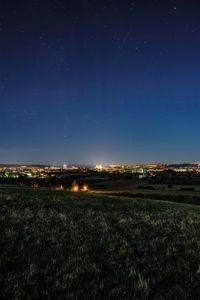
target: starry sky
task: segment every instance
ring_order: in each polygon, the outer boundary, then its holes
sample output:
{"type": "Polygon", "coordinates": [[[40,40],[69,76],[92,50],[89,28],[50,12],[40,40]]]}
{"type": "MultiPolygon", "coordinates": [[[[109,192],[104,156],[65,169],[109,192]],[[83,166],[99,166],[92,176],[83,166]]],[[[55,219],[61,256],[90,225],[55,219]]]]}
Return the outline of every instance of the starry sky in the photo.
{"type": "Polygon", "coordinates": [[[162,162],[195,162],[200,160],[200,140],[199,136],[200,122],[200,2],[196,0],[175,1],[169,0],[46,0],[13,1],[1,1],[0,10],[0,163],[87,164],[162,162]]]}

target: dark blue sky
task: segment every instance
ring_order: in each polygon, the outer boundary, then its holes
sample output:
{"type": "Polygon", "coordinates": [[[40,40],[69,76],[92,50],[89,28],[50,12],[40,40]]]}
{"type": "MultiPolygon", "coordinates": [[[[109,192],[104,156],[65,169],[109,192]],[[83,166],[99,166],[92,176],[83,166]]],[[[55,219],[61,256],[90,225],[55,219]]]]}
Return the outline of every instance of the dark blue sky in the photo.
{"type": "Polygon", "coordinates": [[[95,164],[100,163],[162,162],[192,162],[200,160],[200,141],[199,137],[200,121],[200,4],[198,0],[178,1],[138,0],[132,1],[120,0],[87,0],[9,1],[0,4],[0,163],[52,163],[56,164],[71,163],[95,164]]]}

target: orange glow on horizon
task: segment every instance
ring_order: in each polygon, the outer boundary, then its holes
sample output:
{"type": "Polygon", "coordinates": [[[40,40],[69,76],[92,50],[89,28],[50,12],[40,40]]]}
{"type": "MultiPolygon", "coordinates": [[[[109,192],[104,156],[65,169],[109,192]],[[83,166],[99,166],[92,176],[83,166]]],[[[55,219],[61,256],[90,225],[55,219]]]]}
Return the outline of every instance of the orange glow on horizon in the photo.
{"type": "Polygon", "coordinates": [[[81,191],[86,192],[90,191],[89,190],[89,186],[86,184],[84,184],[81,189],[81,191]]]}
{"type": "Polygon", "coordinates": [[[79,190],[79,186],[76,181],[73,181],[72,185],[71,186],[71,191],[74,192],[78,192],[79,190]]]}

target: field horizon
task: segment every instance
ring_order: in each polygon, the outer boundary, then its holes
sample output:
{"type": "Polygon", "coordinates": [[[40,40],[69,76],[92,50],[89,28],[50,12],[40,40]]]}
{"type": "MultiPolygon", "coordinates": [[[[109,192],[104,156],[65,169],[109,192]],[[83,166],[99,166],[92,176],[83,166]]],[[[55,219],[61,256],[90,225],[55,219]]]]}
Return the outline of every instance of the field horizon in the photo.
{"type": "Polygon", "coordinates": [[[31,188],[3,186],[0,190],[1,249],[0,256],[1,283],[0,299],[7,299],[140,299],[196,299],[200,298],[199,289],[200,263],[200,238],[199,234],[200,216],[200,206],[148,199],[135,199],[118,196],[100,195],[89,193],[74,193],[63,191],[56,191],[44,188],[35,189],[31,188]]]}

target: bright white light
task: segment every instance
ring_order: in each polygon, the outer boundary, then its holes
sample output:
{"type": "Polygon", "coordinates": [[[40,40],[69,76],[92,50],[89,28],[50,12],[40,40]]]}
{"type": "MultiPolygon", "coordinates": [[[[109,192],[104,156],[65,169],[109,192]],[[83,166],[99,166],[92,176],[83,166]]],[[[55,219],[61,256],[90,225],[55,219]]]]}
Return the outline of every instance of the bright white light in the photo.
{"type": "Polygon", "coordinates": [[[99,164],[100,165],[96,165],[95,168],[98,170],[102,170],[103,168],[103,166],[99,164]]]}

